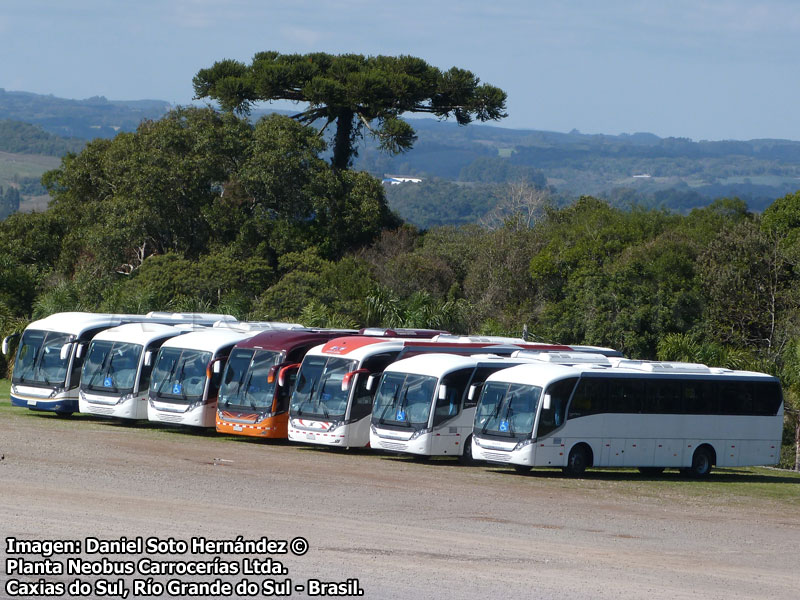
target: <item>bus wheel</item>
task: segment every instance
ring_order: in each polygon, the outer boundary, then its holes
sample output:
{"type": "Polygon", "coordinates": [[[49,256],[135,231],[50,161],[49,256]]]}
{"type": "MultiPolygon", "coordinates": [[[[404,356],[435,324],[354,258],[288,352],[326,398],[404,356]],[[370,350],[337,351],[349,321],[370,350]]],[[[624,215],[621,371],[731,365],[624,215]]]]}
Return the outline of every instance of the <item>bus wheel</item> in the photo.
{"type": "Polygon", "coordinates": [[[702,446],[695,450],[691,466],[683,472],[690,477],[698,478],[707,476],[711,472],[713,461],[713,456],[708,447],[702,446]]]}
{"type": "Polygon", "coordinates": [[[641,474],[651,476],[655,476],[659,475],[663,473],[665,469],[664,467],[639,467],[638,469],[641,474]]]}
{"type": "Polygon", "coordinates": [[[472,454],[472,435],[467,437],[465,443],[464,441],[463,454],[459,457],[459,461],[461,464],[470,465],[475,463],[472,454]]]}
{"type": "Polygon", "coordinates": [[[514,465],[514,467],[515,471],[519,474],[526,474],[530,472],[532,468],[531,466],[523,465],[514,465]]]}
{"type": "Polygon", "coordinates": [[[590,463],[588,454],[586,448],[582,445],[576,445],[569,453],[567,465],[563,468],[563,472],[567,475],[572,476],[579,476],[583,474],[590,463]]]}

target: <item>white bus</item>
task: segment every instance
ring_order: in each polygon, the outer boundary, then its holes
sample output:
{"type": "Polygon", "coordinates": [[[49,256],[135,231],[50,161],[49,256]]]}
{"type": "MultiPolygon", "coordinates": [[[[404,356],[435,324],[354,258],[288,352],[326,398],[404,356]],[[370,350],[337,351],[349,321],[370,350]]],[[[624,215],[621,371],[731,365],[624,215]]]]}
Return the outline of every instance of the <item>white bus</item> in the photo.
{"type": "MultiPolygon", "coordinates": [[[[343,447],[366,447],[369,442],[369,427],[374,389],[367,389],[368,375],[382,372],[387,366],[396,360],[404,346],[405,339],[362,336],[348,336],[336,338],[310,350],[295,368],[299,368],[289,407],[288,439],[292,441],[343,447]]],[[[288,373],[290,366],[281,370],[288,373]]]]}
{"type": "Polygon", "coordinates": [[[82,371],[79,395],[79,409],[81,413],[125,419],[147,419],[147,404],[150,379],[156,353],[166,340],[202,327],[198,325],[169,325],[145,322],[141,323],[131,323],[108,329],[96,335],[89,345],[82,371]]]}
{"type": "Polygon", "coordinates": [[[394,362],[385,369],[378,385],[372,409],[370,433],[370,445],[372,449],[426,456],[455,456],[467,463],[471,460],[471,438],[480,387],[489,375],[499,370],[523,363],[525,359],[511,358],[482,354],[472,356],[434,353],[417,355],[394,362]]]}
{"type": "Polygon", "coordinates": [[[271,323],[217,323],[214,327],[173,337],[164,342],[158,352],[150,382],[147,410],[147,418],[151,421],[201,427],[215,427],[216,420],[218,393],[225,363],[235,344],[268,329],[291,329],[297,324],[271,323]]]}
{"type": "MultiPolygon", "coordinates": [[[[99,332],[125,323],[138,322],[162,322],[171,323],[207,321],[224,319],[235,320],[233,316],[190,313],[150,313],[146,315],[89,313],[85,312],[66,312],[54,314],[29,324],[22,334],[16,353],[10,397],[13,405],[43,411],[53,411],[60,415],[68,415],[78,410],[78,392],[81,372],[86,348],[93,337],[99,332]]],[[[10,336],[3,340],[3,353],[8,354],[10,346],[10,336]]]]}
{"type": "Polygon", "coordinates": [[[299,368],[290,404],[288,438],[293,441],[344,447],[366,447],[370,442],[370,418],[376,386],[370,384],[370,376],[379,376],[388,365],[402,358],[425,353],[447,352],[457,354],[475,354],[488,353],[509,355],[524,348],[534,351],[557,351],[570,350],[570,346],[528,343],[520,339],[506,338],[456,338],[444,335],[429,339],[411,339],[352,336],[336,338],[309,351],[300,364],[283,369],[299,368]]]}
{"type": "Polygon", "coordinates": [[[783,401],[779,380],[766,374],[707,367],[699,364],[640,361],[612,358],[605,364],[525,364],[489,375],[481,394],[473,427],[472,450],[474,460],[513,465],[522,472],[534,467],[560,467],[569,475],[581,475],[587,467],[638,467],[643,473],[656,474],[673,467],[691,476],[706,476],[714,465],[721,467],[777,464],[779,457],[783,419],[783,401]]]}

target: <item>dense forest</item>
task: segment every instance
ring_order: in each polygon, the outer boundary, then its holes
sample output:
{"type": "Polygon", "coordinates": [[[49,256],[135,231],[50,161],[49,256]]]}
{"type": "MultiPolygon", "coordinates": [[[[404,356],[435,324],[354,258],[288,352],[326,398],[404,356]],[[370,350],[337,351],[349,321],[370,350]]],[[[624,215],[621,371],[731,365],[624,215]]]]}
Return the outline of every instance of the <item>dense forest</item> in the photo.
{"type": "MultiPolygon", "coordinates": [[[[653,179],[676,158],[686,173],[701,174],[711,163],[741,176],[729,153],[774,175],[795,177],[800,160],[796,142],[696,143],[644,135],[613,137],[505,131],[473,125],[457,129],[450,142],[426,135],[424,122],[410,132],[384,115],[390,130],[415,148],[391,158],[354,135],[337,143],[349,154],[334,156],[319,128],[287,117],[190,107],[141,121],[137,128],[68,148],[59,166],[41,179],[51,198],[47,211],[12,214],[0,223],[0,334],[18,332],[32,319],[60,311],[144,312],[151,310],[196,310],[229,313],[249,320],[288,320],[314,326],[435,327],[461,333],[521,335],[523,328],[538,341],[611,346],[634,358],[693,361],[770,372],[783,379],[788,416],[783,465],[795,465],[794,436],[800,432],[800,197],[796,187],[755,210],[742,199],[727,196],[694,204],[686,198],[703,198],[696,189],[679,190],[680,210],[668,210],[656,195],[677,192],[628,186],[570,200],[552,184],[557,164],[587,161],[590,169],[607,169],[612,162],[630,175],[646,168],[653,179]],[[404,163],[406,172],[419,171],[412,159],[416,151],[438,153],[454,181],[429,177],[424,183],[385,187],[375,173],[404,163]],[[562,156],[549,142],[574,147],[562,156]],[[585,150],[600,145],[600,154],[585,150]]],[[[52,141],[8,125],[16,138],[44,152],[52,141]]],[[[3,206],[20,202],[16,185],[0,192],[3,206]]],[[[493,96],[499,119],[504,96],[493,96]]],[[[211,76],[196,84],[213,89],[211,76]]]]}
{"type": "MultiPolygon", "coordinates": [[[[588,194],[608,200],[611,205],[626,208],[635,205],[687,213],[721,197],[738,197],[746,201],[751,210],[761,212],[775,200],[800,188],[800,142],[784,140],[697,141],[681,138],[663,138],[647,133],[612,135],[516,130],[479,124],[462,127],[453,122],[405,117],[417,136],[412,148],[400,154],[381,152],[380,142],[368,134],[361,137],[353,167],[380,178],[387,174],[415,175],[425,179],[422,185],[393,186],[388,193],[389,206],[405,220],[423,228],[444,224],[455,225],[479,221],[492,211],[508,183],[523,181],[548,190],[555,205],[565,206],[588,194]],[[457,200],[454,206],[440,200],[444,186],[457,200]]],[[[119,132],[133,132],[143,119],[159,120],[170,107],[165,101],[110,101],[103,98],[68,100],[33,94],[0,90],[0,121],[0,148],[0,185],[15,184],[24,200],[44,192],[29,175],[10,175],[25,159],[15,156],[12,164],[4,163],[3,152],[42,153],[61,156],[67,151],[78,152],[86,141],[99,137],[112,138],[119,132]],[[22,122],[37,126],[22,130],[22,122]]],[[[270,104],[255,102],[249,112],[251,124],[271,112],[270,104]]],[[[328,147],[322,156],[331,155],[328,147]]]]}

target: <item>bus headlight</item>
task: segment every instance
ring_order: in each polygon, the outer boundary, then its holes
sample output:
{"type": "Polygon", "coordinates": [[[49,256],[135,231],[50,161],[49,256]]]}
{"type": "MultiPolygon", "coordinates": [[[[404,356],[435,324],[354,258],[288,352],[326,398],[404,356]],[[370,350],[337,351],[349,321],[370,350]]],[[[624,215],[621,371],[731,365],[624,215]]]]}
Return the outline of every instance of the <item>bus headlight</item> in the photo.
{"type": "Polygon", "coordinates": [[[425,434],[431,433],[432,432],[432,428],[426,428],[415,431],[409,439],[409,441],[412,441],[416,439],[425,434]]]}
{"type": "Polygon", "coordinates": [[[513,450],[514,451],[520,450],[521,449],[533,443],[533,439],[531,438],[527,438],[529,439],[522,440],[516,444],[513,450]]]}
{"type": "Polygon", "coordinates": [[[335,421],[330,423],[330,425],[326,431],[331,432],[337,429],[343,425],[344,425],[344,421],[335,421]]]}
{"type": "Polygon", "coordinates": [[[135,398],[135,396],[132,392],[128,394],[124,395],[119,398],[116,403],[117,405],[122,404],[126,402],[135,398]]]}

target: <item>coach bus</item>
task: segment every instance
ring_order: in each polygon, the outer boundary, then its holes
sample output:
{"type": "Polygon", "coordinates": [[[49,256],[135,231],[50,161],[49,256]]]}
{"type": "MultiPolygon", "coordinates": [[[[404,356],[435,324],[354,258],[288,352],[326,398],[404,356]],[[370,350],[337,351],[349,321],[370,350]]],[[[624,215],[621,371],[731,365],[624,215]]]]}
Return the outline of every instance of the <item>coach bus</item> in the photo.
{"type": "Polygon", "coordinates": [[[97,334],[89,345],[82,371],[79,393],[79,409],[81,413],[124,419],[147,419],[148,389],[155,356],[162,344],[170,338],[205,327],[201,325],[191,324],[168,325],[160,323],[131,323],[108,329],[97,334]]]}
{"type": "Polygon", "coordinates": [[[217,409],[216,424],[217,432],[276,439],[287,439],[289,401],[297,367],[309,349],[334,338],[351,333],[356,334],[356,330],[293,329],[284,331],[265,331],[236,344],[230,355],[224,370],[217,409]]]}
{"type": "Polygon", "coordinates": [[[469,356],[446,353],[418,354],[418,355],[396,361],[387,367],[381,376],[372,409],[370,432],[370,445],[371,449],[425,456],[455,456],[468,463],[471,459],[471,436],[478,397],[476,391],[489,374],[522,363],[525,359],[514,359],[485,354],[469,356]]]}
{"type": "Polygon", "coordinates": [[[481,392],[473,428],[472,447],[473,459],[515,466],[520,472],[535,467],[561,467],[568,475],[580,475],[589,467],[638,467],[643,473],[656,474],[667,468],[676,468],[695,478],[709,474],[713,466],[725,467],[777,464],[779,457],[783,418],[783,399],[778,379],[761,373],[731,370],[690,363],[637,361],[610,357],[607,364],[549,364],[544,360],[503,370],[489,376],[481,392]]]}
{"type": "MultiPolygon", "coordinates": [[[[41,411],[53,411],[60,415],[69,415],[79,409],[78,396],[80,377],[86,349],[92,338],[101,331],[126,323],[137,322],[162,322],[166,323],[197,322],[211,323],[221,320],[235,320],[233,316],[192,313],[175,313],[155,312],[144,315],[126,314],[107,314],[80,312],[67,312],[54,314],[29,324],[23,332],[16,352],[10,397],[13,405],[41,411]]],[[[9,354],[10,336],[3,340],[3,353],[9,354]]]]}
{"type": "MultiPolygon", "coordinates": [[[[508,356],[485,354],[486,348],[448,348],[445,354],[418,355],[393,362],[381,376],[372,410],[370,433],[370,445],[373,449],[412,454],[420,456],[457,456],[466,464],[472,461],[471,440],[475,412],[481,387],[490,374],[516,365],[541,359],[541,354],[547,352],[549,361],[565,360],[571,364],[577,361],[586,363],[607,362],[606,356],[596,351],[620,354],[608,348],[578,347],[580,353],[564,352],[563,347],[554,345],[532,345],[519,340],[527,347],[538,347],[538,350],[515,350],[508,356]]],[[[576,347],[565,347],[574,351],[576,347]]]]}
{"type": "Polygon", "coordinates": [[[150,421],[200,427],[215,427],[218,395],[223,369],[231,351],[236,344],[252,337],[264,330],[293,328],[298,325],[275,323],[218,323],[212,328],[182,334],[171,338],[163,343],[155,360],[148,396],[147,417],[150,421]]]}
{"type": "Polygon", "coordinates": [[[447,335],[439,335],[430,340],[420,339],[344,337],[334,339],[309,351],[300,366],[290,403],[288,438],[293,441],[344,447],[366,447],[370,440],[370,418],[376,386],[372,385],[388,365],[399,359],[425,353],[446,352],[456,354],[470,354],[487,353],[509,355],[522,349],[545,351],[569,351],[570,346],[531,343],[512,338],[457,338],[447,335]]]}

